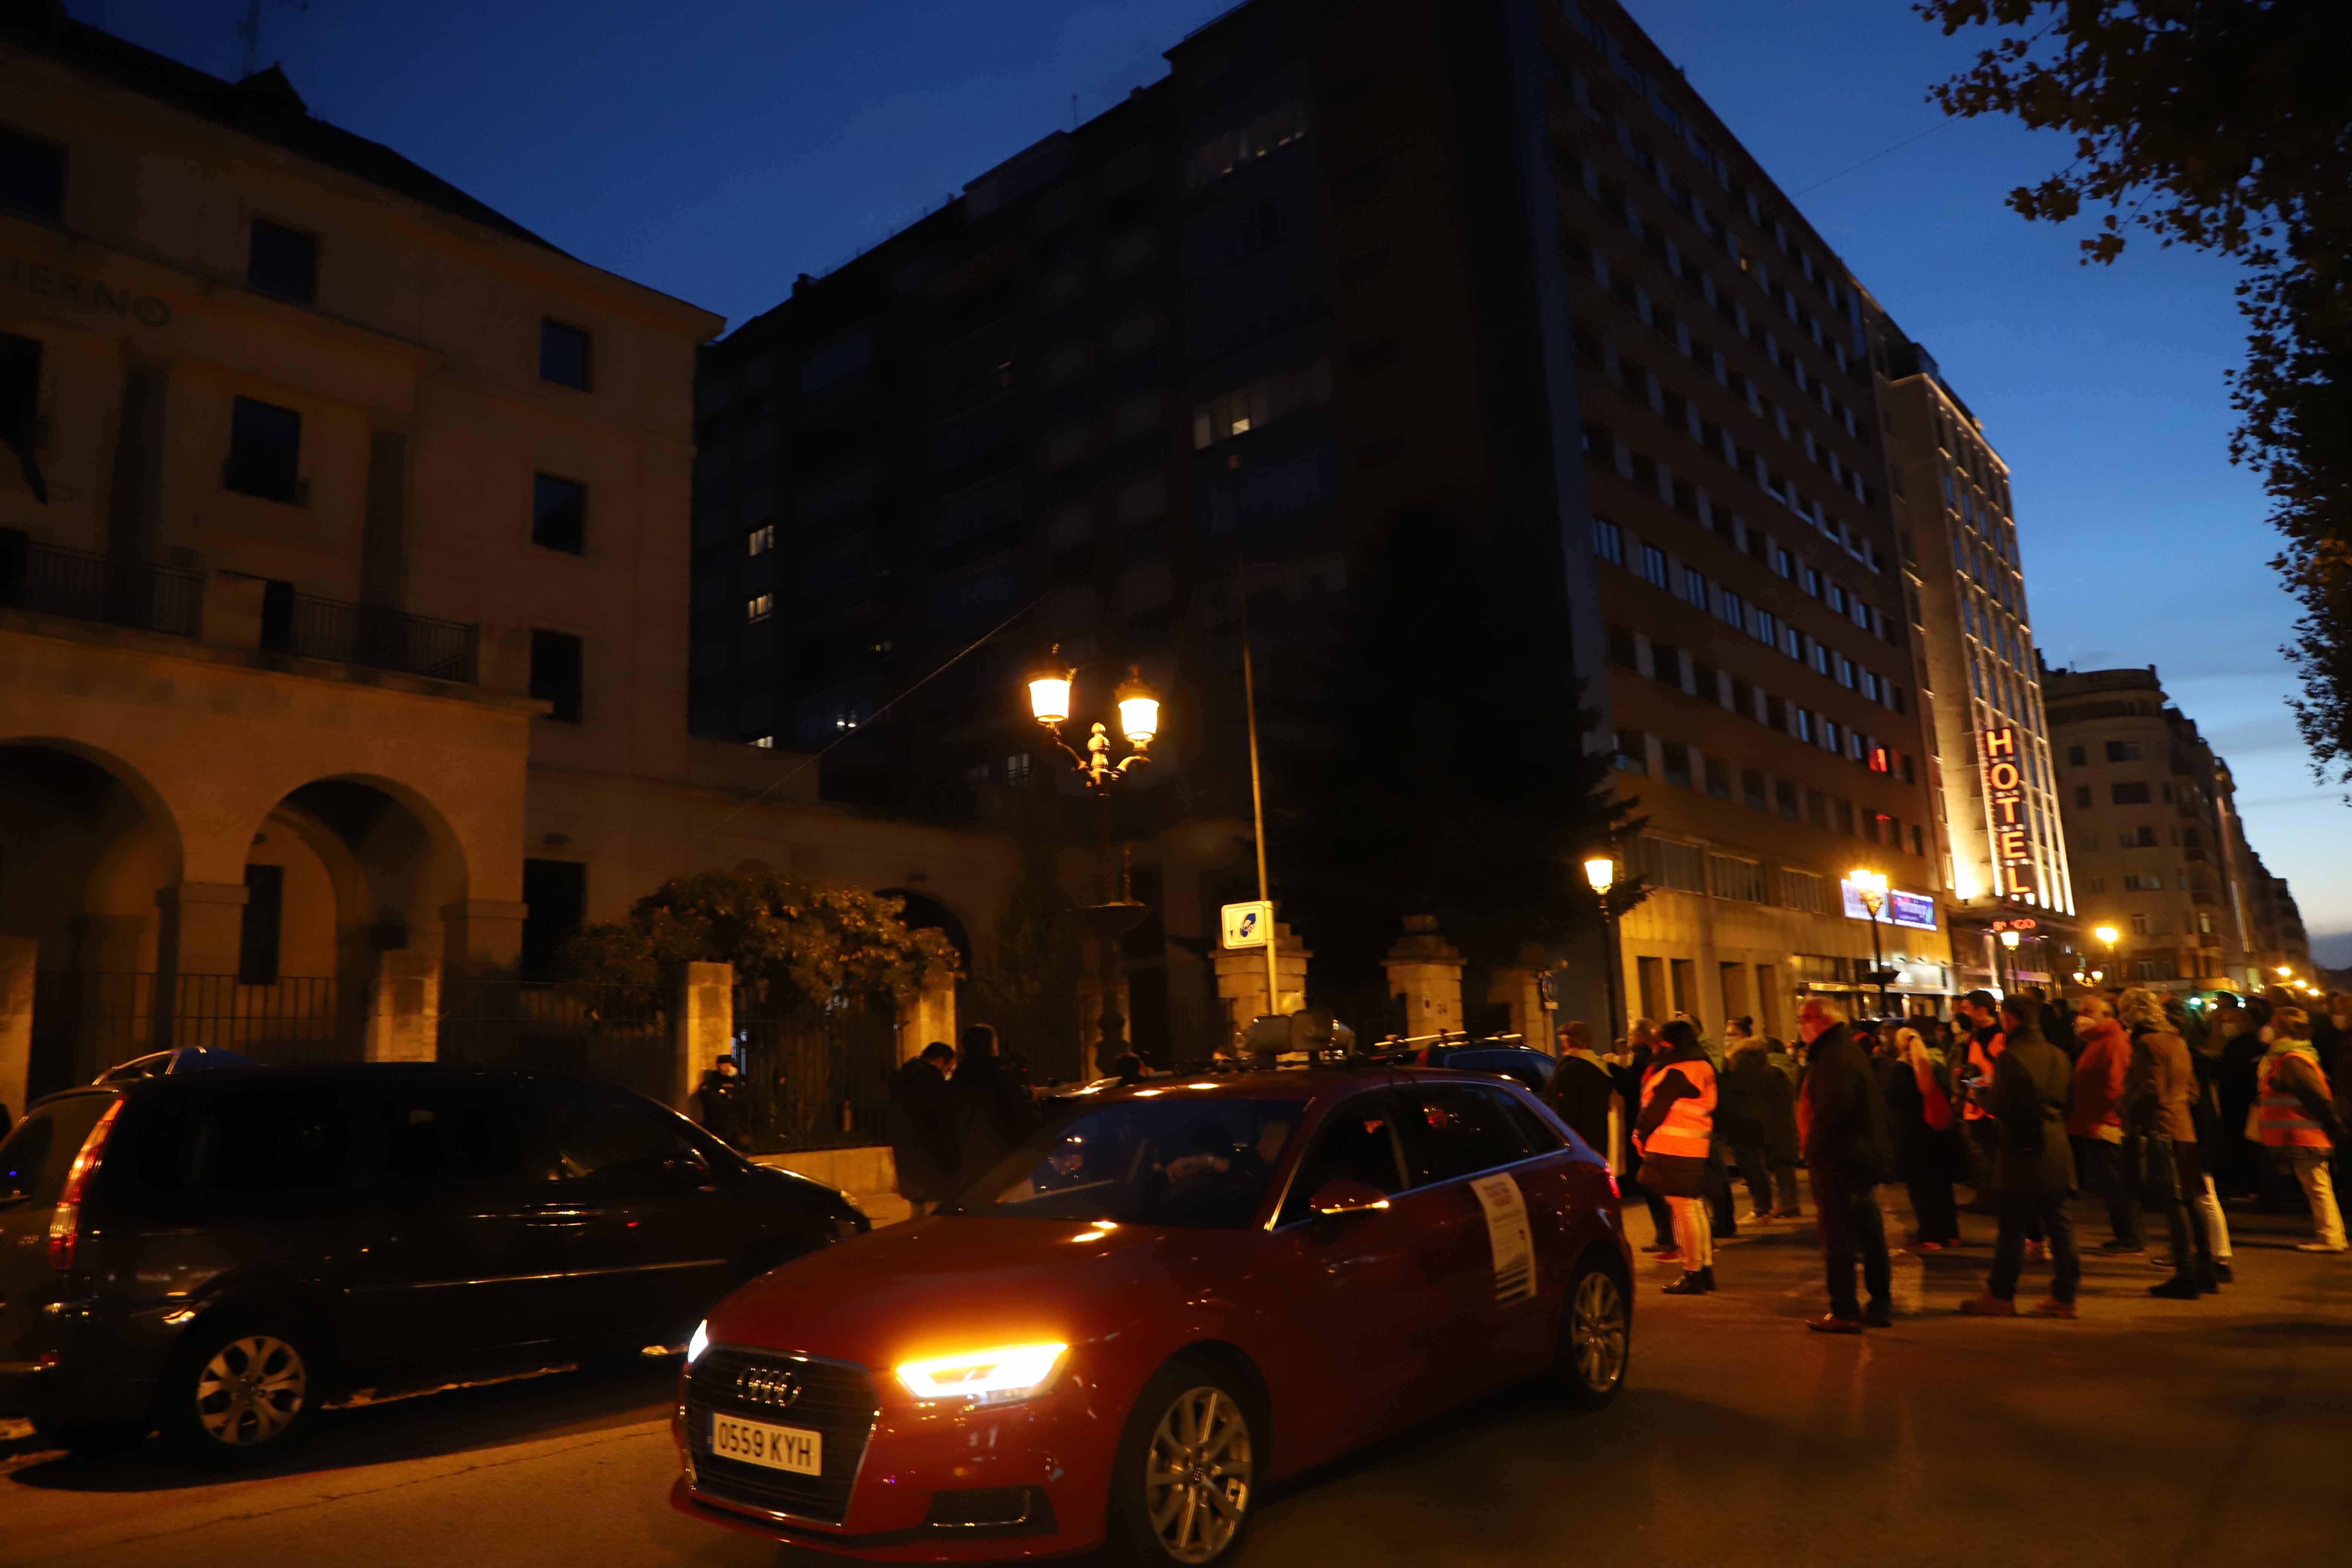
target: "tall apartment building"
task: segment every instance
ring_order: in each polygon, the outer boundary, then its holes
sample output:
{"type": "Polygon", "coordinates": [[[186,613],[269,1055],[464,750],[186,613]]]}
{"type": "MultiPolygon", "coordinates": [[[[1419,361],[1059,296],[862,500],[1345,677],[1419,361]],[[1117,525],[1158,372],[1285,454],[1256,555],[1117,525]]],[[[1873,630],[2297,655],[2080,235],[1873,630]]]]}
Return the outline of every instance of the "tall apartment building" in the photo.
{"type": "Polygon", "coordinates": [[[2262,955],[2255,926],[2255,892],[2242,864],[2243,838],[2229,772],[2187,717],[2170,704],[2153,668],[2043,672],[2062,812],[2080,904],[2080,932],[2065,968],[2107,971],[2107,977],[2185,990],[2259,987],[2262,955]],[[2112,957],[2091,934],[2105,924],[2121,933],[2112,957]]]}
{"type": "MultiPolygon", "coordinates": [[[[2058,951],[2074,935],[2074,900],[2006,464],[1985,438],[1981,426],[1927,353],[1882,316],[1880,404],[1893,503],[1922,673],[1946,882],[1950,887],[1953,951],[1964,983],[1989,985],[1996,980],[1993,923],[2030,919],[2037,934],[2029,954],[2058,951]]],[[[2047,982],[2048,968],[2004,962],[2000,975],[2047,982]]]]}
{"type": "MultiPolygon", "coordinates": [[[[1048,767],[1018,706],[1020,664],[1056,640],[1099,706],[1130,662],[1169,690],[1165,752],[1131,825],[1138,889],[1160,917],[1129,952],[1140,1042],[1157,995],[1205,993],[1215,904],[1249,886],[1234,603],[1248,596],[1268,725],[1307,721],[1317,697],[1296,675],[1402,514],[1441,517],[1540,591],[1541,612],[1566,619],[1586,693],[1649,826],[1625,854],[1655,890],[1623,924],[1626,993],[1636,1014],[1756,1012],[1783,1029],[1799,984],[1853,987],[1873,945],[1844,874],[1874,866],[1899,891],[1883,936],[1906,990],[1948,989],[1940,848],[1862,290],[1793,205],[1620,8],[1608,3],[1252,0],[1170,49],[1171,76],[1072,132],[1055,133],[973,181],[960,198],[793,296],[705,353],[698,406],[695,697],[703,731],[756,744],[826,744],[832,788],[948,809],[966,782],[1025,783],[1048,767]],[[1005,620],[1007,631],[877,711],[1005,620]]],[[[1601,1016],[1597,969],[1565,1005],[1601,1016]]]]}
{"type": "Polygon", "coordinates": [[[169,1037],[193,1006],[211,1023],[291,1032],[304,1049],[358,1049],[352,1029],[380,983],[512,974],[583,919],[613,919],[667,877],[744,862],[920,892],[983,931],[999,886],[996,840],[817,805],[811,774],[779,790],[780,759],[690,738],[686,724],[688,558],[695,353],[722,320],[570,256],[390,150],[316,119],[276,68],[232,84],[68,19],[61,6],[21,3],[0,15],[0,966],[36,969],[35,1063],[0,1057],[0,1103],[169,1037]]]}

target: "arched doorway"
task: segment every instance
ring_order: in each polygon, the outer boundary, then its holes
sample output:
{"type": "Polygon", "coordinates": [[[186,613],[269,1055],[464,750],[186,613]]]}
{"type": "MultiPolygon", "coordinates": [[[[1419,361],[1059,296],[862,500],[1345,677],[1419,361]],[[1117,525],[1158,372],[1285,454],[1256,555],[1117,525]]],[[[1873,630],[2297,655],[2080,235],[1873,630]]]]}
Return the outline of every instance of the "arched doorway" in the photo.
{"type": "Polygon", "coordinates": [[[152,1048],[158,1033],[155,984],[160,927],[158,893],[180,880],[182,855],[177,827],[151,785],[120,760],[64,742],[15,741],[0,745],[0,934],[30,940],[36,950],[35,1025],[27,1088],[35,1096],[86,1079],[110,1064],[152,1048]]]}

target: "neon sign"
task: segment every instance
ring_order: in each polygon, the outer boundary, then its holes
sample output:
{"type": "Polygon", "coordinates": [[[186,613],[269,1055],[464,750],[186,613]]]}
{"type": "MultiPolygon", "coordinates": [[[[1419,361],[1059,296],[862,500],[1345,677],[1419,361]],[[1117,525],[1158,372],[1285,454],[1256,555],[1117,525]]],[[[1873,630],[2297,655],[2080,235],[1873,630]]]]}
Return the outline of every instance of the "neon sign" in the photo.
{"type": "Polygon", "coordinates": [[[2020,898],[2034,898],[2036,879],[2032,843],[2027,825],[2023,775],[2018,761],[2015,728],[2004,726],[1982,731],[1982,758],[1992,839],[1992,858],[1996,870],[1996,892],[2020,898]]]}

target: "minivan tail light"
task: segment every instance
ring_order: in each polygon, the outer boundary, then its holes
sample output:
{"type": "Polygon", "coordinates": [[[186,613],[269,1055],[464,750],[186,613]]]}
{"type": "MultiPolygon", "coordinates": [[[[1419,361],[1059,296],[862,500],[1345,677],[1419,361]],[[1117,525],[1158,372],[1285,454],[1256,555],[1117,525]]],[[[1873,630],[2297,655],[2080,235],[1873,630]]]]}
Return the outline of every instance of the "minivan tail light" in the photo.
{"type": "Polygon", "coordinates": [[[69,1270],[73,1265],[79,1236],[80,1207],[88,1183],[98,1163],[122,1102],[119,1096],[88,1133],[71,1166],[58,1204],[51,1215],[47,1237],[47,1257],[53,1270],[69,1270]]]}

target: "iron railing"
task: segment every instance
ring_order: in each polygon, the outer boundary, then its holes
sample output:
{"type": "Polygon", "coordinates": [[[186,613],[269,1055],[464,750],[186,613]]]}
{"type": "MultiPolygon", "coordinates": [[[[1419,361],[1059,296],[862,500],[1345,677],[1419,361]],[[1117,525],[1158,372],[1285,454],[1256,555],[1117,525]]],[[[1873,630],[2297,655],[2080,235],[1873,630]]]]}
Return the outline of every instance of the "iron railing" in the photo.
{"type": "Polygon", "coordinates": [[[757,1152],[778,1152],[877,1144],[888,1142],[890,1080],[898,1065],[897,1018],[887,998],[819,1007],[796,998],[770,1000],[757,985],[742,985],[736,990],[734,1020],[736,1052],[745,1083],[740,1094],[740,1125],[731,1133],[740,1145],[757,1152]]]}
{"type": "Polygon", "coordinates": [[[495,981],[444,987],[438,1024],[437,1059],[474,1066],[576,1074],[608,1081],[667,1104],[673,1097],[676,1058],[666,988],[590,983],[495,981]]]}
{"type": "Polygon", "coordinates": [[[152,973],[37,970],[31,1077],[35,1094],[88,1081],[125,1060],[171,1047],[223,1048],[268,1065],[297,1066],[359,1059],[362,1052],[368,987],[332,977],[285,977],[266,985],[245,984],[235,975],[180,975],[167,980],[152,973]]]}
{"type": "Polygon", "coordinates": [[[469,683],[477,679],[478,636],[474,626],[379,606],[368,606],[289,591],[265,616],[265,647],[300,656],[469,683]]]}
{"type": "Polygon", "coordinates": [[[189,571],[32,542],[23,531],[0,529],[0,605],[66,617],[189,637],[198,635],[203,589],[199,574],[189,571]]]}

